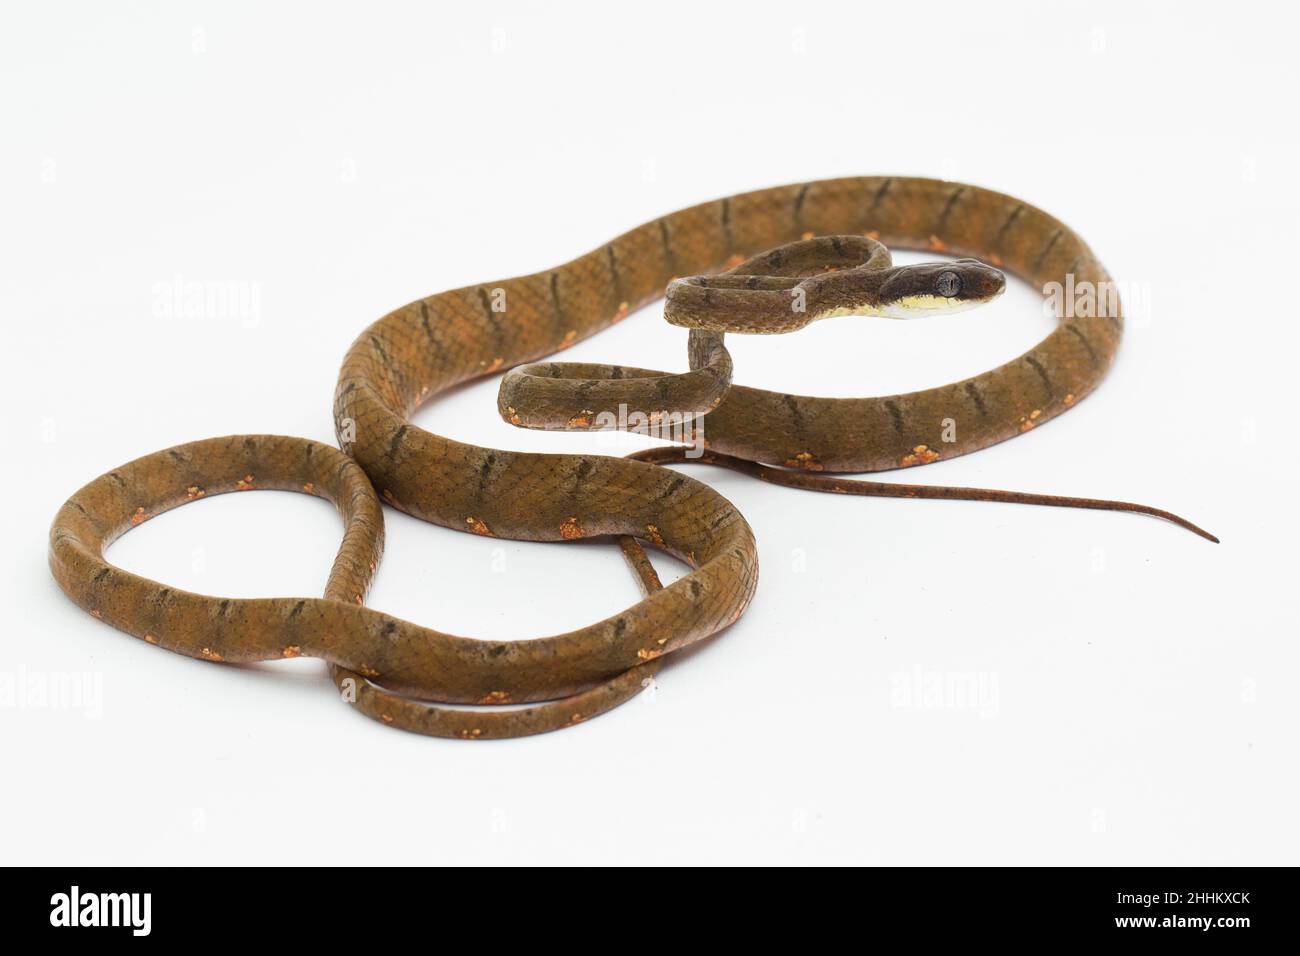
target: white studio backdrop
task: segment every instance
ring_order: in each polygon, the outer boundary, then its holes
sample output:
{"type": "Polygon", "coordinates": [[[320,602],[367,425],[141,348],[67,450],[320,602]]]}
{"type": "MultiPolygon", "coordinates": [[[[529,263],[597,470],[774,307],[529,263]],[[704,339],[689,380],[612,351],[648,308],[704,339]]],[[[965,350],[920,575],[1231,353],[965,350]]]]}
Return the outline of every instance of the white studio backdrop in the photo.
{"type": "MultiPolygon", "coordinates": [[[[736,4],[267,4],[210,3],[33,4],[6,9],[0,28],[0,298],[6,369],[0,706],[0,738],[10,771],[0,797],[0,860],[17,863],[522,862],[1295,863],[1297,850],[1296,671],[1294,374],[1297,133],[1293,11],[1268,4],[736,4]],[[891,479],[1123,498],[1177,510],[1223,537],[1217,547],[1163,522],[1128,515],[970,503],[851,499],[779,489],[710,468],[690,470],[734,501],[755,528],[762,565],[757,597],[737,626],[669,664],[642,697],[581,727],[542,737],[467,745],[386,730],[339,703],[320,661],[221,667],[165,653],[92,621],[58,591],[45,566],[46,529],[58,506],[83,483],[134,457],[195,438],[251,431],[333,440],[331,393],[344,350],[367,324],[393,307],[441,289],[554,266],[664,212],[733,192],[815,178],[877,172],[955,178],[1014,194],[1059,216],[1084,236],[1124,289],[1129,321],[1117,364],[1098,392],[1067,415],[1010,443],[891,479]],[[83,699],[41,702],[38,692],[73,685],[83,699]]],[[[388,545],[369,604],[397,616],[476,638],[542,636],[597,620],[638,599],[616,546],[493,542],[386,512],[388,545]]],[[[795,393],[849,396],[924,388],[985,370],[1021,353],[1050,330],[1038,291],[1019,285],[982,310],[910,323],[839,319],[784,338],[729,338],[741,383],[795,393]]],[[[149,521],[109,551],[123,567],[194,591],[229,596],[318,595],[341,532],[331,507],[301,495],[265,493],[208,499],[149,521]]],[[[640,438],[521,432],[497,418],[495,377],[459,390],[417,413],[416,424],[467,442],[521,450],[628,452],[640,438]]],[[[658,304],[567,352],[565,358],[684,370],[686,333],[663,324],[658,304]]]]}

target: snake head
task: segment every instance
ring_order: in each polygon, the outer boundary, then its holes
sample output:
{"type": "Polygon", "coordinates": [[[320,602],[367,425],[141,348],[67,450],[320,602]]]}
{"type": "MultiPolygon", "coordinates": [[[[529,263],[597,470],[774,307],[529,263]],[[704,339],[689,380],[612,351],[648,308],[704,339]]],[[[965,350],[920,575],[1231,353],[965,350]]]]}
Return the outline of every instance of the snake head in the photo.
{"type": "Polygon", "coordinates": [[[961,258],[954,261],[917,264],[894,267],[881,284],[878,294],[880,314],[896,318],[904,318],[965,310],[992,300],[1005,291],[1006,279],[1001,271],[973,258],[961,258]]]}

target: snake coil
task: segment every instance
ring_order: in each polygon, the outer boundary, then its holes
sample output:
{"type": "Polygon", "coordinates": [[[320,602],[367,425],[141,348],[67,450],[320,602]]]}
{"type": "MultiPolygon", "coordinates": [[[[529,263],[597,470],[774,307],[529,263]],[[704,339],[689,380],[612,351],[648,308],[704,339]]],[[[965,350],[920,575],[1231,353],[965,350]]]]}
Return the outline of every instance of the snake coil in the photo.
{"type": "Polygon", "coordinates": [[[787,332],[827,315],[925,308],[965,293],[982,298],[1001,290],[998,269],[972,260],[894,268],[884,245],[981,258],[1036,285],[1071,274],[1077,282],[1109,283],[1109,276],[1078,236],[1054,218],[1012,197],[963,184],[898,177],[861,177],[765,189],[695,206],[647,223],[564,265],[540,273],[446,291],[397,309],[365,329],[345,356],[333,406],[340,450],[302,438],[254,435],[208,439],[156,452],[114,469],[77,491],[59,510],[49,534],[49,560],[55,579],[73,601],[107,624],[177,653],[219,663],[315,656],[325,660],[344,700],[382,723],[425,734],[475,739],[535,734],[585,721],[638,693],[667,655],[724,630],[743,613],[755,590],[759,564],[752,530],[734,506],[709,486],[658,465],[693,460],[719,464],[783,485],[853,494],[981,499],[1138,511],[1159,515],[1211,537],[1179,517],[1140,505],[1003,492],[846,480],[829,473],[908,467],[974,451],[1036,427],[1077,403],[1097,385],[1113,360],[1123,322],[1117,308],[1067,319],[1027,354],[973,379],[905,395],[855,399],[795,396],[733,386],[725,332],[787,332]],[[362,604],[383,547],[382,502],[427,521],[481,535],[541,542],[615,536],[642,585],[644,600],[620,613],[564,635],[495,642],[450,635],[391,617],[362,604]],[[102,552],[119,534],[172,507],[215,494],[269,488],[324,496],[340,510],[345,532],[322,598],[227,599],[194,594],[131,574],[107,562],[102,552]],[[592,455],[519,453],[457,442],[410,425],[413,410],[455,385],[505,369],[498,410],[513,425],[581,430],[610,426],[604,412],[619,406],[686,412],[707,422],[707,438],[695,459],[679,446],[655,448],[624,459],[592,455]],[[589,336],[656,298],[668,286],[668,321],[689,328],[690,372],[677,375],[613,365],[534,362],[589,336]],[[664,587],[645,556],[643,543],[683,560],[692,570],[664,587]],[[959,422],[957,442],[939,437],[945,419],[959,422]]]}

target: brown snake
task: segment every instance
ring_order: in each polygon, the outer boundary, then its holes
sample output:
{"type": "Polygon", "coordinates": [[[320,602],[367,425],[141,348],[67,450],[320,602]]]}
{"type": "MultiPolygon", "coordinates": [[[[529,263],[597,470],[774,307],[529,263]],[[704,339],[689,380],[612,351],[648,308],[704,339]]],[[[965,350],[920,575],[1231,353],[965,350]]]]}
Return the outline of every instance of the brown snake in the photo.
{"type": "Polygon", "coordinates": [[[884,470],[951,458],[1028,431],[1071,407],[1097,385],[1113,360],[1123,324],[1117,307],[1067,319],[1027,354],[972,379],[910,394],[856,399],[801,397],[733,386],[723,333],[788,331],[828,314],[912,314],[976,303],[1002,291],[1001,273],[971,259],[893,268],[884,245],[978,257],[1039,287],[1054,279],[1109,285],[1108,275],[1078,235],[1044,212],[1011,197],[966,184],[897,177],[863,177],[764,189],[696,206],[653,220],[554,270],[443,292],[395,310],[366,329],[345,356],[335,397],[336,430],[343,451],[301,438],[258,435],[203,440],[154,453],[117,468],[76,492],[60,510],[50,531],[50,566],[63,591],[98,619],[172,651],[213,661],[247,662],[305,655],[325,659],[344,698],[375,720],[425,734],[471,738],[512,737],[567,727],[636,695],[665,655],[718,632],[740,617],[757,585],[757,553],[751,527],[731,504],[705,484],[656,464],[696,461],[723,465],[780,484],[851,494],[980,499],[1138,511],[1163,517],[1216,539],[1169,512],[1128,503],[848,480],[825,473],[884,470]],[[477,534],[540,542],[617,535],[646,593],[641,603],[566,635],[497,642],[448,635],[391,617],[362,604],[382,549],[381,500],[418,518],[477,534]],[[332,500],[344,518],[345,534],[322,598],[224,599],[177,590],[119,569],[102,557],[107,544],[139,522],[199,496],[262,488],[302,491],[332,500]],[[690,328],[690,372],[676,375],[619,366],[561,363],[514,368],[501,383],[500,411],[514,425],[579,429],[628,426],[613,410],[637,410],[653,425],[666,417],[688,420],[699,455],[671,445],[624,458],[497,451],[433,435],[408,423],[414,409],[459,383],[542,358],[587,337],[658,297],[670,282],[667,319],[690,328]],[[664,588],[644,554],[641,540],[688,563],[692,571],[664,588]]]}

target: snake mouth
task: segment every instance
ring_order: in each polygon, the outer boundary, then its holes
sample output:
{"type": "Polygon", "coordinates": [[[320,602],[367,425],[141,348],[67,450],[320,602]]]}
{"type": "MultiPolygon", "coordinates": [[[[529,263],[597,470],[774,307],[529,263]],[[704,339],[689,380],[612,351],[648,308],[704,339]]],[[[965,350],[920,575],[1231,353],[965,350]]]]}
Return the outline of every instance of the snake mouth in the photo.
{"type": "Polygon", "coordinates": [[[880,314],[888,318],[905,319],[966,311],[988,303],[1001,296],[1005,289],[1004,281],[988,292],[975,296],[947,297],[935,294],[919,294],[904,296],[892,301],[881,307],[880,314]]]}

